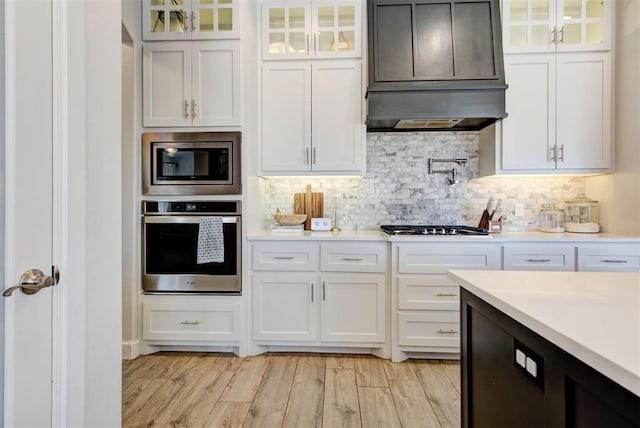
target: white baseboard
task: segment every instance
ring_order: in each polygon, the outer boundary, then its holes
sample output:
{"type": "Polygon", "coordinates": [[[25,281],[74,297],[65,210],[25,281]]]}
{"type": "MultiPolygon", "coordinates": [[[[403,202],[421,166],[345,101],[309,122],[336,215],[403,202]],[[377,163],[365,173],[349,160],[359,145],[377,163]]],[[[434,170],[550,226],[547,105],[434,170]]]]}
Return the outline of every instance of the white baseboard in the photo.
{"type": "Polygon", "coordinates": [[[141,355],[140,350],[140,342],[138,339],[133,341],[124,341],[122,344],[122,359],[127,360],[131,360],[136,358],[141,355]]]}

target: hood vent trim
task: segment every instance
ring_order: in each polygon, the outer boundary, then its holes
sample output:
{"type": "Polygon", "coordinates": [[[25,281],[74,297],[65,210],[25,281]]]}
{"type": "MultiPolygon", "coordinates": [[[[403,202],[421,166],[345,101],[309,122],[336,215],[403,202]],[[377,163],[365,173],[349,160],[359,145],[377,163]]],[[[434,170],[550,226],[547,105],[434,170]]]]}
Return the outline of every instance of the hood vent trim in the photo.
{"type": "Polygon", "coordinates": [[[369,84],[367,90],[367,132],[385,132],[453,130],[479,130],[507,116],[505,108],[505,82],[499,7],[499,0],[439,0],[435,2],[428,0],[367,0],[369,17],[368,24],[369,52],[369,84]]]}
{"type": "Polygon", "coordinates": [[[410,130],[421,129],[435,129],[452,128],[464,119],[401,119],[395,124],[394,129],[410,130]]]}

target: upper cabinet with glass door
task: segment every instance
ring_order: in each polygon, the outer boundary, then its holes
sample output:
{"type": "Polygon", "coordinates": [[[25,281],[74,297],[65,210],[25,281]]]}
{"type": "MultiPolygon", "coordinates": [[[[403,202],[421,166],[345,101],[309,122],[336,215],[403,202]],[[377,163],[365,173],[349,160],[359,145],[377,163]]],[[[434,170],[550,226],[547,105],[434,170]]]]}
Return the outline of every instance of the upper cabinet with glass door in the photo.
{"type": "Polygon", "coordinates": [[[230,39],[239,38],[239,30],[238,25],[239,21],[238,4],[239,0],[142,0],[143,40],[147,41],[158,40],[189,40],[230,39]]]}
{"type": "Polygon", "coordinates": [[[315,2],[293,1],[265,1],[262,6],[263,26],[263,59],[297,59],[320,58],[356,58],[361,57],[361,1],[343,1],[339,0],[315,2]]]}
{"type": "Polygon", "coordinates": [[[612,0],[503,0],[502,16],[503,20],[503,44],[505,53],[576,51],[586,51],[607,50],[611,49],[612,15],[612,0]]]}

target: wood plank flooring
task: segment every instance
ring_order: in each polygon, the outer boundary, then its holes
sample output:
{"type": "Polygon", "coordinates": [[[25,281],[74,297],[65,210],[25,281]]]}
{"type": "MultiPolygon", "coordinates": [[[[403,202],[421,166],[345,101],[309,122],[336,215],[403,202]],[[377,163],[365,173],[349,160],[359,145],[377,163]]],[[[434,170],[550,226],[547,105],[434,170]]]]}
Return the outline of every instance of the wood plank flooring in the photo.
{"type": "Polygon", "coordinates": [[[326,354],[274,353],[244,358],[224,353],[201,353],[163,352],[123,362],[122,423],[124,427],[324,427],[410,427],[447,428],[460,426],[460,384],[459,363],[455,361],[416,360],[394,363],[371,356],[326,354]]]}

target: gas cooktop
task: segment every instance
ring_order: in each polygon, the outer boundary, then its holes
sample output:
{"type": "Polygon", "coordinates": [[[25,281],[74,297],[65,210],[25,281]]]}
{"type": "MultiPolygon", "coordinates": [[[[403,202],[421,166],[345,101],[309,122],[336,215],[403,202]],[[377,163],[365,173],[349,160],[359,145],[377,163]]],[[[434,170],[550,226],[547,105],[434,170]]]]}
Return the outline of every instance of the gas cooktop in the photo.
{"type": "Polygon", "coordinates": [[[467,235],[475,235],[484,236],[489,235],[489,231],[486,229],[468,226],[452,225],[381,225],[380,228],[386,233],[392,235],[423,235],[444,236],[467,235]]]}

